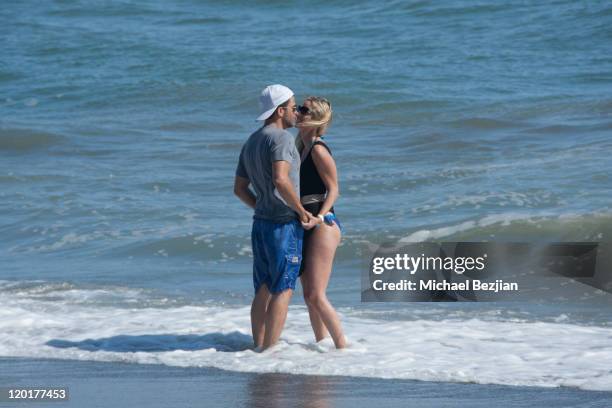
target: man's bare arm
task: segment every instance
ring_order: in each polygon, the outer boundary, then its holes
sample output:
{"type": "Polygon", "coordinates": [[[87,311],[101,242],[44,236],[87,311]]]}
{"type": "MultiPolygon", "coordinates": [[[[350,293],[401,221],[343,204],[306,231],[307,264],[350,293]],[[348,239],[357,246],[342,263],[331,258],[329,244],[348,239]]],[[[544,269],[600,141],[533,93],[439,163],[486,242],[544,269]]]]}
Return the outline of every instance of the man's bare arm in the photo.
{"type": "Polygon", "coordinates": [[[234,189],[234,194],[240,198],[240,200],[253,209],[255,209],[256,199],[255,195],[252,192],[248,187],[250,183],[249,179],[238,176],[235,176],[234,189]]]}
{"type": "Polygon", "coordinates": [[[317,223],[317,219],[305,210],[302,205],[290,179],[289,174],[291,165],[288,161],[273,161],[273,182],[276,188],[289,207],[296,211],[301,221],[307,229],[312,228],[317,223]]]}

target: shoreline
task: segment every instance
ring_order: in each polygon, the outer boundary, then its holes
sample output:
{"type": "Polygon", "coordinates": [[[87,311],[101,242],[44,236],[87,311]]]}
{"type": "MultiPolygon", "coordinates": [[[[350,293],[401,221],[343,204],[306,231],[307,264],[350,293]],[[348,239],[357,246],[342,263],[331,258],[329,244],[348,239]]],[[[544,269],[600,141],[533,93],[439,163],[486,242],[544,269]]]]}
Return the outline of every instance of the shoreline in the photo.
{"type": "MultiPolygon", "coordinates": [[[[566,406],[608,407],[612,398],[612,392],[583,390],[567,387],[548,388],[468,383],[454,383],[338,376],[316,376],[275,373],[258,374],[228,371],[204,367],[174,367],[156,364],[142,364],[53,359],[36,359],[17,357],[0,357],[0,386],[68,387],[70,398],[68,402],[56,402],[52,406],[81,407],[132,406],[137,407],[189,407],[204,400],[207,406],[232,407],[237,406],[274,407],[279,406],[349,407],[371,405],[397,407],[412,405],[422,407],[452,407],[456,406],[489,407],[494,403],[507,407],[539,407],[562,403],[566,406]]],[[[46,406],[47,402],[27,402],[31,404],[46,406]]]]}

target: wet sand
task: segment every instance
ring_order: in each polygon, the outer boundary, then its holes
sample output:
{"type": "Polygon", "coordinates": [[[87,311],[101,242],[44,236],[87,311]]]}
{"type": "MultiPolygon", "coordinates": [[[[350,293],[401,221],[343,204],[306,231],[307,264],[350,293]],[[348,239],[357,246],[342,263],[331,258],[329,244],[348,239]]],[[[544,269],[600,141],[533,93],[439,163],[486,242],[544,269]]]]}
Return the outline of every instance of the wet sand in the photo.
{"type": "Polygon", "coordinates": [[[394,380],[333,376],[312,376],[281,374],[260,374],[233,372],[207,368],[187,368],[152,365],[64,360],[15,358],[0,358],[0,387],[17,386],[43,386],[68,387],[70,398],[65,402],[0,403],[0,406],[91,407],[118,407],[123,406],[152,408],[163,407],[288,407],[294,406],[323,408],[330,407],[492,407],[545,407],[552,406],[575,407],[612,407],[612,393],[564,388],[516,387],[510,386],[394,380]]]}

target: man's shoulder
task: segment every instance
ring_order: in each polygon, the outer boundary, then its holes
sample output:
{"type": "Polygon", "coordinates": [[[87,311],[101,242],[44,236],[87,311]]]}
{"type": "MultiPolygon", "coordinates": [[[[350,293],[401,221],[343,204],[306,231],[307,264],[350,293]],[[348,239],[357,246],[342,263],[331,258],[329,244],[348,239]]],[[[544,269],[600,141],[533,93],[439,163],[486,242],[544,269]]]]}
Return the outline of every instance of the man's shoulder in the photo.
{"type": "Polygon", "coordinates": [[[260,141],[266,139],[275,141],[289,138],[293,140],[293,135],[285,129],[278,128],[273,126],[264,126],[254,131],[248,138],[246,143],[251,142],[258,140],[260,141]]]}
{"type": "Polygon", "coordinates": [[[270,126],[265,126],[253,132],[243,147],[249,150],[256,149],[256,146],[265,146],[265,150],[258,150],[261,152],[273,150],[280,146],[294,145],[294,138],[292,134],[286,130],[270,126]]]}
{"type": "Polygon", "coordinates": [[[242,150],[248,149],[252,149],[255,145],[259,144],[264,137],[265,139],[265,135],[262,134],[262,129],[264,128],[260,128],[251,133],[244,143],[243,142],[242,150]]]}
{"type": "Polygon", "coordinates": [[[255,139],[259,137],[262,133],[263,128],[258,128],[258,129],[252,132],[247,139],[245,143],[245,144],[251,142],[255,139]]]}
{"type": "Polygon", "coordinates": [[[279,128],[272,126],[266,126],[259,130],[269,138],[274,141],[289,139],[293,140],[293,137],[291,133],[284,129],[279,128]]]}

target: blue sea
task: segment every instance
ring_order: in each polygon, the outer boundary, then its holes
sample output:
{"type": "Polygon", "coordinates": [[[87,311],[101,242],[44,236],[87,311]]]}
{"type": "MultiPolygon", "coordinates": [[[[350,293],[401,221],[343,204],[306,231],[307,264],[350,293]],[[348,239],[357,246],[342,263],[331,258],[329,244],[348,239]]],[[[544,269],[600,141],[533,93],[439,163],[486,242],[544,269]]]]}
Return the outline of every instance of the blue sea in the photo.
{"type": "Polygon", "coordinates": [[[360,303],[361,271],[366,247],[392,241],[611,241],[612,225],[612,4],[608,1],[408,1],[363,2],[343,1],[158,1],[42,1],[6,2],[0,10],[0,357],[53,358],[209,367],[240,371],[367,377],[612,390],[611,296],[596,304],[582,298],[562,304],[404,303],[374,304],[360,303]],[[272,82],[292,87],[298,100],[314,94],[332,101],[335,117],[326,137],[337,163],[341,196],[335,207],[345,229],[327,295],[339,311],[352,348],[336,353],[330,343],[315,344],[300,290],[295,294],[283,339],[274,353],[263,356],[250,351],[249,307],[252,296],[250,230],[252,212],[232,194],[234,172],[241,145],[258,126],[258,92],[272,82]]]}

